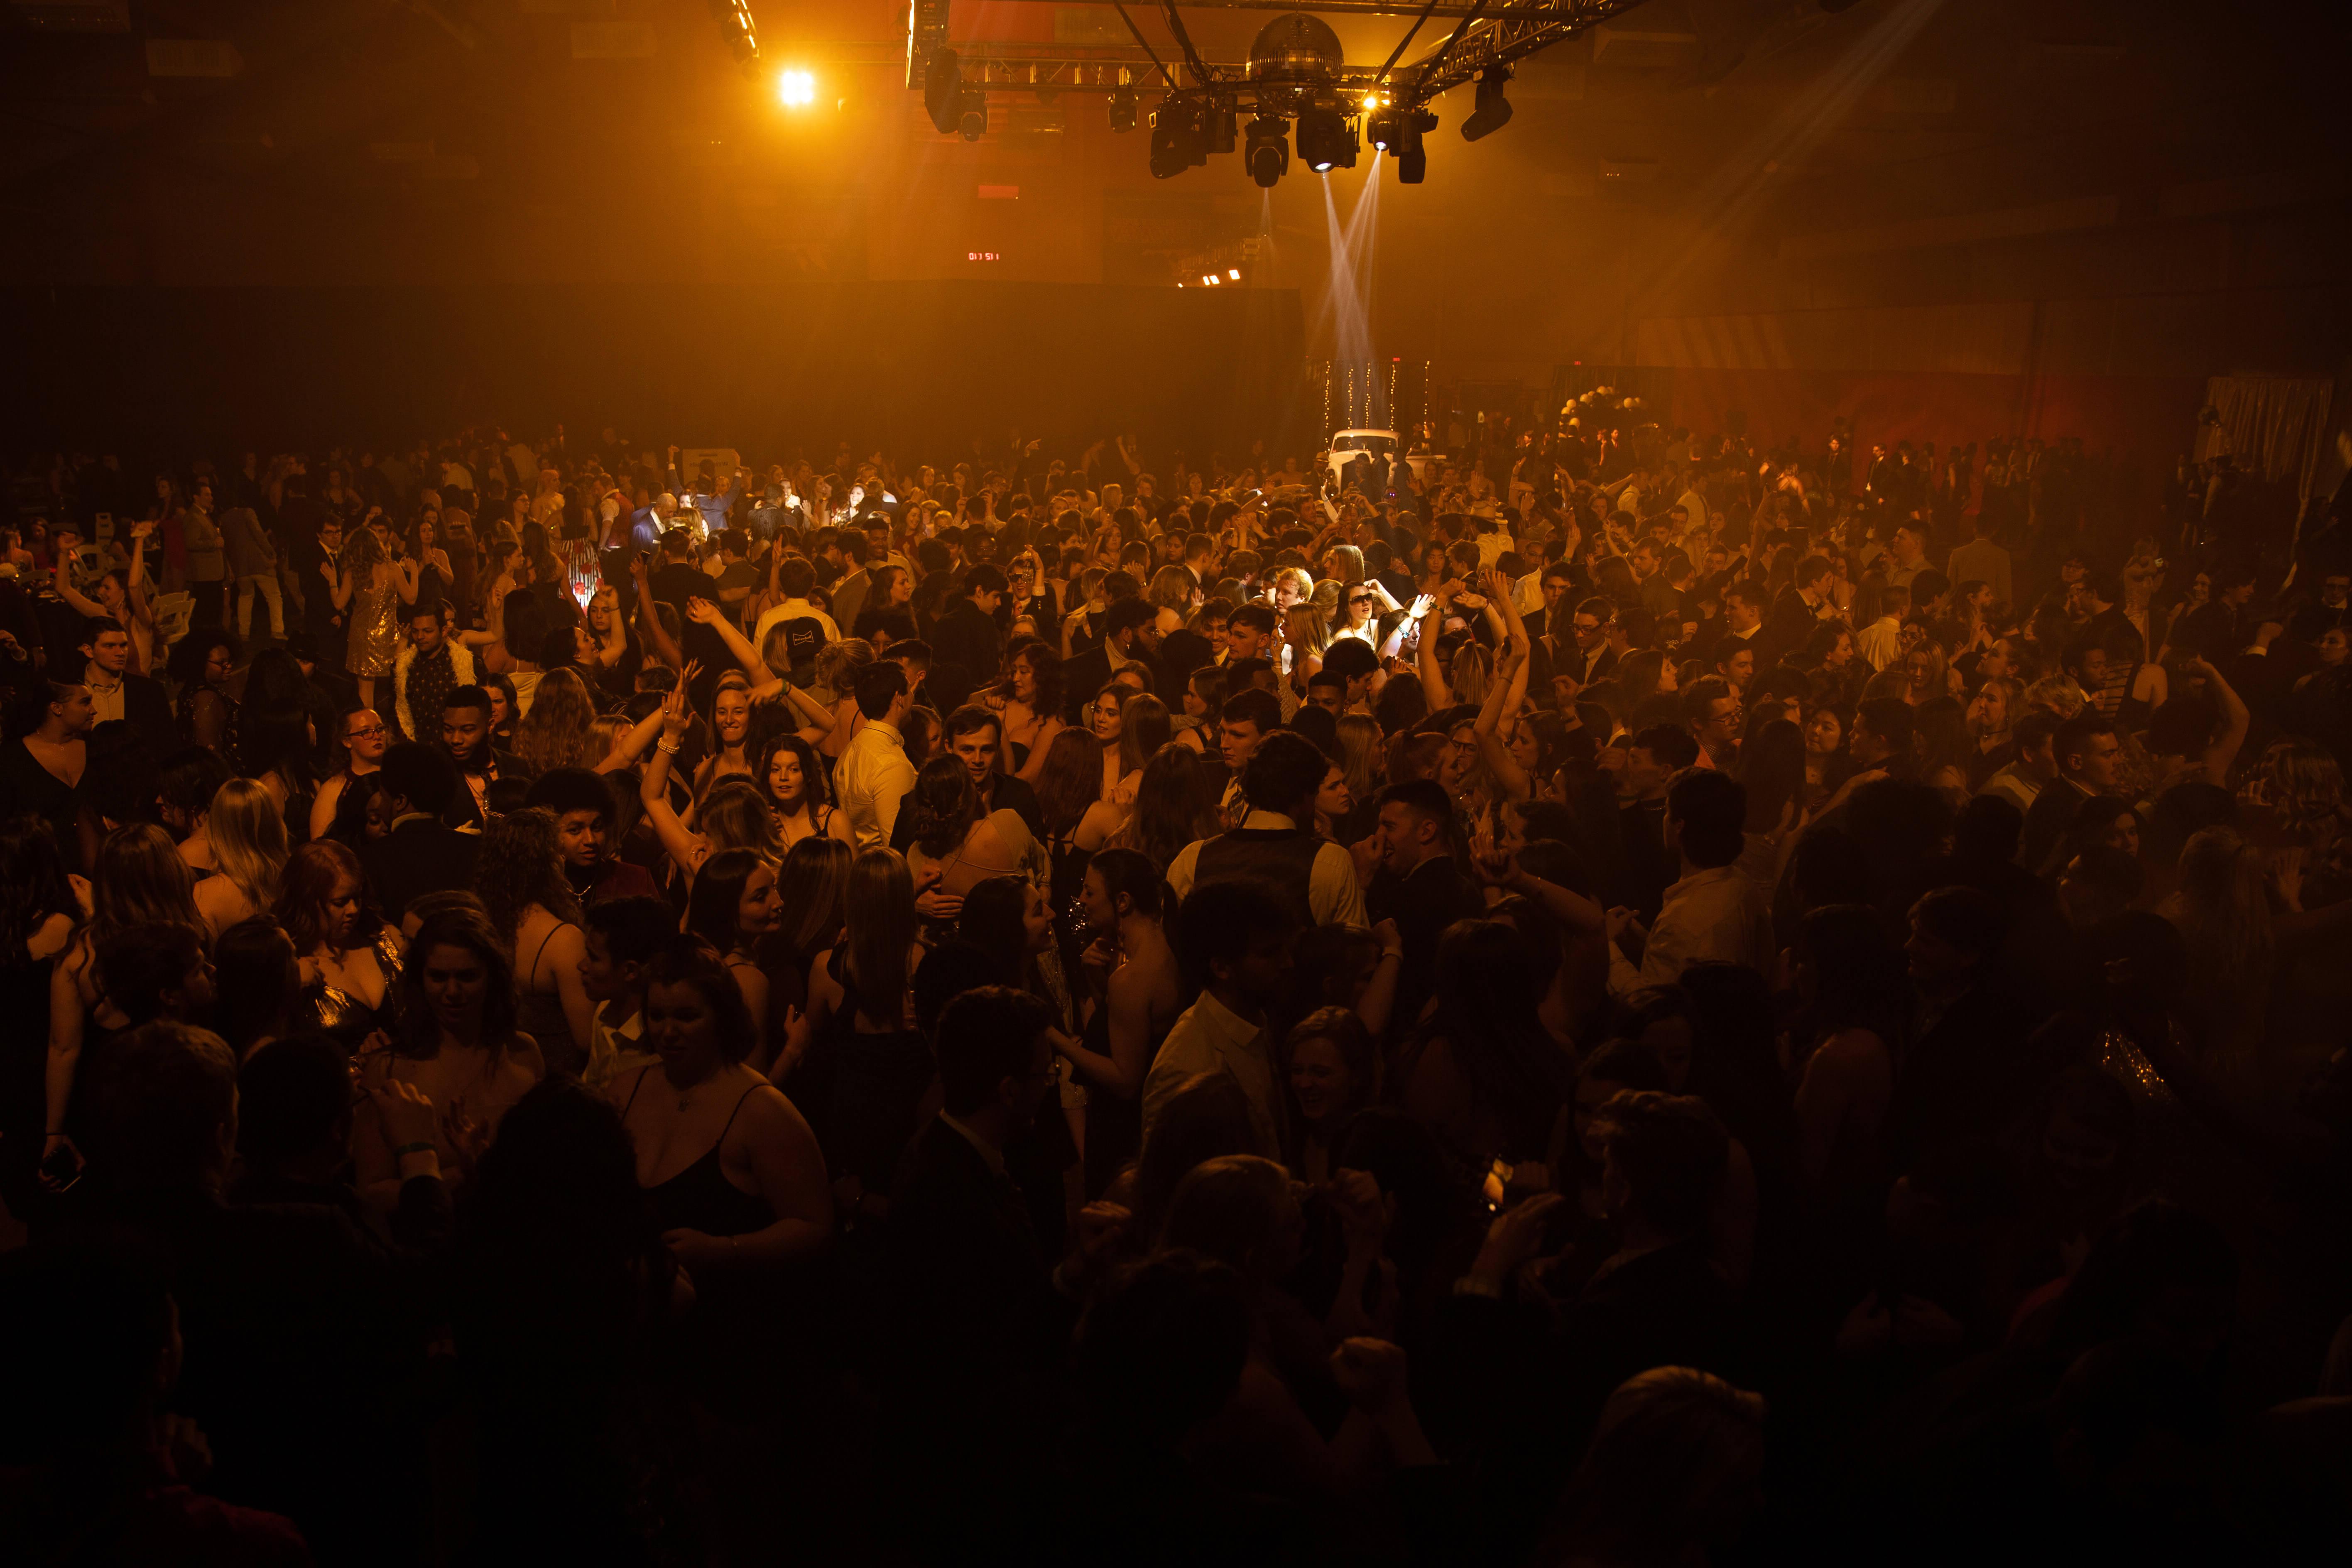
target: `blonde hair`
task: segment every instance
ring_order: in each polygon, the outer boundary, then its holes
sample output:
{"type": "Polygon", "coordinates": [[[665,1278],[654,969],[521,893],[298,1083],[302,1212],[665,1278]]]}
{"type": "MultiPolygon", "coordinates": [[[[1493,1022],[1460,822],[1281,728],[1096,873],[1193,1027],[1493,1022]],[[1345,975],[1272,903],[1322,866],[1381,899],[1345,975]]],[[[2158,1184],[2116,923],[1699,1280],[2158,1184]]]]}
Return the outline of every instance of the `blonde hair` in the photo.
{"type": "Polygon", "coordinates": [[[570,668],[548,670],[541,679],[530,708],[517,721],[512,747],[515,756],[535,774],[560,767],[593,768],[610,751],[593,730],[597,710],[582,678],[570,668]]]}
{"type": "Polygon", "coordinates": [[[274,905],[289,850],[282,811],[273,796],[258,784],[247,779],[232,779],[219,787],[209,806],[209,829],[217,869],[256,909],[266,910],[274,905]]]}
{"type": "Polygon", "coordinates": [[[2342,768],[2334,754],[2314,742],[2291,736],[2271,743],[2241,799],[2266,809],[2281,832],[2306,843],[2335,829],[2344,796],[2342,768]]]}
{"type": "Polygon", "coordinates": [[[1129,696],[1121,706],[1120,769],[1122,775],[1139,771],[1172,737],[1171,721],[1167,707],[1149,692],[1129,696]]]}
{"type": "Polygon", "coordinates": [[[830,644],[820,650],[814,661],[814,677],[838,699],[848,695],[857,671],[875,661],[876,654],[871,643],[866,639],[852,637],[830,644]]]}
{"type": "Polygon", "coordinates": [[[2074,718],[2080,713],[2087,703],[2087,697],[2071,679],[2062,675],[2052,675],[2038,680],[2026,689],[2025,698],[2028,707],[2039,707],[2055,714],[2063,720],[2074,718]]]}
{"type": "Polygon", "coordinates": [[[1337,733],[1342,753],[1341,768],[1351,795],[1360,802],[1370,800],[1381,784],[1381,770],[1384,761],[1383,734],[1377,721],[1361,714],[1340,715],[1337,722],[1337,733]]]}
{"type": "Polygon", "coordinates": [[[1328,648],[1331,639],[1330,609],[1304,600],[1285,613],[1286,631],[1309,652],[1318,656],[1328,648]]]}
{"type": "Polygon", "coordinates": [[[699,825],[713,854],[738,848],[753,851],[772,866],[781,861],[784,848],[773,812],[758,784],[743,775],[729,774],[713,784],[698,806],[699,825]]]}
{"type": "Polygon", "coordinates": [[[844,899],[845,967],[856,988],[859,1010],[869,1021],[895,1028],[901,1026],[909,978],[908,957],[916,934],[913,881],[906,862],[896,851],[877,847],[858,853],[851,863],[844,899]]]}
{"type": "Polygon", "coordinates": [[[1481,644],[1465,643],[1455,653],[1446,673],[1449,686],[1456,703],[1482,704],[1487,693],[1491,668],[1487,653],[1481,644]]]}

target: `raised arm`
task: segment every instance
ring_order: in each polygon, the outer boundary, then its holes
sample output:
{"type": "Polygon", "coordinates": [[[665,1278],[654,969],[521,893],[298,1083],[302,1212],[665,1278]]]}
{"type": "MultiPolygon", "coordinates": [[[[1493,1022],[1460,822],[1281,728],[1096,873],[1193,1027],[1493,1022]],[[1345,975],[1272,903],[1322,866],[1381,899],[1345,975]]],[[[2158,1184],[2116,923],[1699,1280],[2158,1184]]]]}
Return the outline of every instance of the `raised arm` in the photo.
{"type": "Polygon", "coordinates": [[[740,666],[755,685],[754,697],[772,695],[772,691],[761,687],[771,688],[781,682],[781,674],[771,670],[731,618],[709,600],[696,597],[688,599],[688,617],[696,623],[714,627],[737,659],[740,666]]]}
{"type": "Polygon", "coordinates": [[[144,549],[147,536],[154,525],[143,521],[131,527],[132,547],[129,569],[126,574],[126,599],[134,619],[141,624],[152,626],[153,621],[152,607],[149,591],[151,584],[144,566],[144,549]]]}
{"type": "Polygon", "coordinates": [[[1396,658],[1401,650],[1402,640],[1408,628],[1424,626],[1426,617],[1434,605],[1435,600],[1429,595],[1418,595],[1405,616],[1400,618],[1387,637],[1378,648],[1379,657],[1384,661],[1396,658]]]}
{"type": "Polygon", "coordinates": [[[2200,658],[2188,668],[2193,672],[2201,674],[2211,688],[2223,719],[2222,734],[2205,751],[2204,768],[2209,784],[2227,788],[2227,778],[2237,753],[2248,735],[2252,717],[2245,703],[2211,663],[2200,658]]]}
{"type": "Polygon", "coordinates": [[[603,774],[633,766],[645,753],[663,727],[665,713],[664,709],[656,709],[650,712],[625,735],[620,738],[606,757],[595,764],[593,771],[603,774]]]}
{"type": "MultiPolygon", "coordinates": [[[[1430,710],[1433,713],[1452,705],[1452,693],[1437,660],[1437,638],[1430,636],[1424,623],[1419,643],[1417,657],[1417,670],[1430,710]]],[[[1451,597],[1442,593],[1438,596],[1441,601],[1451,597]]]]}
{"type": "Polygon", "coordinates": [[[682,669],[685,662],[677,644],[662,626],[649,589],[649,577],[644,562],[640,559],[632,561],[631,568],[635,588],[635,616],[642,643],[656,655],[658,661],[675,669],[682,669]]]}
{"type": "Polygon", "coordinates": [[[54,588],[59,597],[81,617],[104,616],[110,613],[101,605],[80,594],[70,585],[67,563],[61,558],[51,568],[50,574],[54,588]]]}
{"type": "Polygon", "coordinates": [[[672,759],[678,750],[691,716],[686,699],[684,680],[667,698],[660,714],[662,733],[640,785],[640,799],[647,819],[667,853],[681,869],[691,876],[709,852],[708,842],[683,825],[670,803],[667,792],[672,759]]]}
{"type": "Polygon", "coordinates": [[[1533,780],[1499,738],[1499,720],[1507,714],[1521,720],[1530,662],[1522,638],[1513,638],[1502,654],[1507,668],[1498,669],[1473,727],[1480,751],[1509,801],[1526,801],[1533,794],[1533,780]]]}
{"type": "Polygon", "coordinates": [[[75,1080],[85,1028],[84,1005],[78,983],[79,968],[71,961],[71,951],[53,963],[50,980],[49,1020],[45,1067],[45,1121],[44,1156],[62,1143],[71,1146],[64,1130],[75,1080]]]}

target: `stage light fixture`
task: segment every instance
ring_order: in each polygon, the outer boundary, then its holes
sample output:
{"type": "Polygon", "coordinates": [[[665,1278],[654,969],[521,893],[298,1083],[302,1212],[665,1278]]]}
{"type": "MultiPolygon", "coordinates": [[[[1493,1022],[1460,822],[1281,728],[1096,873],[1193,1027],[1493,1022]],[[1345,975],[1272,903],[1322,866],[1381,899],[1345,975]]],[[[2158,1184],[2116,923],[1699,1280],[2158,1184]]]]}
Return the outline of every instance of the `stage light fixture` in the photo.
{"type": "Polygon", "coordinates": [[[1258,115],[1248,124],[1244,153],[1245,168],[1259,187],[1271,188],[1286,171],[1289,160],[1288,128],[1281,119],[1267,115],[1258,115]]]}
{"type": "Polygon", "coordinates": [[[790,68],[780,75],[778,87],[780,101],[787,108],[803,108],[812,104],[815,98],[815,80],[812,72],[790,68]]]}
{"type": "Polygon", "coordinates": [[[755,26],[746,0],[709,0],[710,12],[718,21],[730,56],[748,71],[756,66],[760,56],[755,26]]]}
{"type": "Polygon", "coordinates": [[[1133,131],[1137,121],[1139,107],[1138,97],[1131,87],[1120,87],[1113,91],[1110,97],[1108,112],[1110,129],[1115,132],[1123,133],[1133,131]]]}
{"type": "Polygon", "coordinates": [[[1151,115],[1150,169],[1155,178],[1171,178],[1191,167],[1205,163],[1207,155],[1207,136],[1202,121],[1202,105],[1171,95],[1160,103],[1151,115]]]}
{"type": "Polygon", "coordinates": [[[958,127],[963,140],[969,142],[977,142],[987,132],[989,116],[987,97],[984,89],[966,84],[960,92],[958,127]]]}
{"type": "Polygon", "coordinates": [[[1240,281],[1242,274],[1237,268],[1228,268],[1228,278],[1233,281],[1240,281]]]}
{"type": "Polygon", "coordinates": [[[1233,102],[1227,100],[1210,107],[1206,112],[1207,136],[1207,150],[1210,153],[1225,154],[1234,152],[1237,140],[1237,110],[1233,102]]]}
{"type": "Polygon", "coordinates": [[[1438,116],[1425,110],[1412,110],[1404,112],[1395,141],[1390,150],[1397,159],[1400,184],[1413,184],[1423,183],[1426,173],[1425,133],[1437,128],[1438,116]]]}
{"type": "Polygon", "coordinates": [[[1354,127],[1335,110],[1309,109],[1299,113],[1297,131],[1299,158],[1317,173],[1326,173],[1336,167],[1354,167],[1359,143],[1354,127]]]}
{"type": "MultiPolygon", "coordinates": [[[[1369,108],[1363,121],[1364,139],[1378,151],[1393,152],[1403,132],[1404,111],[1391,108],[1369,108]]],[[[1372,101],[1368,94],[1368,105],[1372,101]]]]}
{"type": "Polygon", "coordinates": [[[1475,142],[1501,128],[1510,121],[1513,110],[1503,90],[1512,74],[1507,67],[1497,64],[1488,68],[1479,77],[1475,90],[1475,102],[1473,113],[1462,125],[1464,139],[1475,142]]]}
{"type": "Polygon", "coordinates": [[[952,49],[942,47],[935,52],[926,65],[923,89],[926,110],[936,129],[943,134],[953,132],[957,128],[961,109],[960,58],[952,49]]]}

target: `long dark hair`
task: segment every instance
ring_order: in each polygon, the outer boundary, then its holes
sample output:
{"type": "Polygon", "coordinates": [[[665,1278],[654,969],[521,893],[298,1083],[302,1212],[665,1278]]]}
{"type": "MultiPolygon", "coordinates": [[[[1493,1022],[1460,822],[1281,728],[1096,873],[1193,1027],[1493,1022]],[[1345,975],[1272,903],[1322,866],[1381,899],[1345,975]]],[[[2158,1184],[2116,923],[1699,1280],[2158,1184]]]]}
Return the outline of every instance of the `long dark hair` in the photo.
{"type": "Polygon", "coordinates": [[[323,840],[336,842],[356,852],[367,843],[367,811],[374,797],[384,789],[381,771],[348,777],[337,796],[335,809],[323,840]]]}
{"type": "Polygon", "coordinates": [[[278,874],[278,900],[269,911],[293,941],[297,957],[308,957],[327,942],[327,900],[334,891],[335,877],[350,877],[360,888],[360,920],[351,934],[352,947],[363,947],[376,939],[376,931],[383,922],[367,896],[367,877],[360,867],[360,857],[334,839],[312,839],[287,858],[287,868],[278,874]]]}
{"type": "Polygon", "coordinates": [[[1058,732],[1048,747],[1045,762],[1034,784],[1048,836],[1064,837],[1074,831],[1088,807],[1100,798],[1102,792],[1102,748],[1087,731],[1071,726],[1058,732]]]}
{"type": "Polygon", "coordinates": [[[723,955],[743,948],[738,916],[744,888],[765,861],[758,853],[746,849],[729,849],[709,856],[697,872],[689,898],[684,928],[723,955]]]}
{"type": "Polygon", "coordinates": [[[1024,921],[1027,898],[1033,886],[1024,878],[1010,875],[989,878],[966,893],[957,926],[957,939],[986,953],[996,972],[998,983],[1027,990],[1032,970],[1024,921]]]}
{"type": "Polygon", "coordinates": [[[281,771],[291,784],[303,786],[313,783],[310,717],[298,700],[277,700],[246,702],[237,714],[236,749],[239,770],[247,778],[261,779],[273,771],[281,771]]]}
{"type": "Polygon", "coordinates": [[[748,1057],[758,1040],[755,1027],[737,980],[718,952],[700,942],[681,941],[654,959],[648,969],[648,985],[686,985],[694,988],[710,1009],[719,1037],[719,1055],[730,1064],[740,1062],[748,1057]]]}
{"type": "Polygon", "coordinates": [[[425,986],[425,972],[435,947],[453,946],[471,953],[486,969],[480,1043],[499,1063],[514,1043],[517,1015],[512,961],[488,919],[470,909],[457,907],[429,917],[419,929],[397,983],[402,1004],[393,1047],[397,1055],[413,1059],[432,1059],[439,1051],[439,1026],[425,986]]]}
{"type": "Polygon", "coordinates": [[[1221,829],[1216,816],[1216,795],[1205,759],[1184,746],[1164,745],[1145,763],[1139,776],[1129,838],[1135,847],[1163,871],[1175,856],[1190,844],[1213,836],[1221,829]]]}
{"type": "Polygon", "coordinates": [[[528,909],[535,904],[559,919],[577,923],[581,918],[577,897],[564,877],[556,816],[545,808],[531,808],[495,817],[482,835],[476,865],[475,888],[502,940],[511,943],[528,909]]]}
{"type": "Polygon", "coordinates": [[[257,917],[236,923],[221,933],[214,947],[217,997],[212,1015],[212,1027],[241,1059],[260,1038],[285,1031],[291,1005],[301,984],[296,949],[284,930],[268,917],[257,917]]]}
{"type": "Polygon", "coordinates": [[[1566,1058],[1545,1032],[1537,1013],[1536,963],[1525,936],[1507,921],[1476,919],[1454,922],[1440,938],[1436,967],[1436,1009],[1420,1029],[1422,1042],[1443,1037],[1479,1099],[1504,1126],[1511,1143],[1507,1150],[1473,1152],[1482,1156],[1502,1152],[1530,1157],[1548,1147],[1552,1123],[1572,1086],[1566,1058]]]}
{"type": "Polygon", "coordinates": [[[61,855],[47,822],[37,817],[24,815],[0,823],[0,969],[28,962],[27,942],[52,916],[62,913],[79,921],[79,911],[61,855]]]}
{"type": "Polygon", "coordinates": [[[787,731],[772,736],[758,749],[753,780],[762,798],[780,814],[786,807],[775,797],[770,782],[774,757],[780,752],[790,752],[797,760],[802,771],[804,790],[802,806],[814,822],[817,808],[830,803],[827,777],[814,748],[795,733],[787,731]]]}
{"type": "Polygon", "coordinates": [[[974,824],[981,818],[981,803],[963,761],[951,753],[932,759],[923,766],[911,795],[913,845],[935,858],[960,847],[974,824]]]}
{"type": "Polygon", "coordinates": [[[1012,688],[1010,673],[1014,659],[1026,659],[1035,677],[1036,691],[1034,710],[1045,715],[1059,715],[1065,705],[1064,662],[1042,637],[1024,637],[1016,640],[1007,651],[1004,665],[1007,674],[1003,687],[1009,698],[1012,688]]]}

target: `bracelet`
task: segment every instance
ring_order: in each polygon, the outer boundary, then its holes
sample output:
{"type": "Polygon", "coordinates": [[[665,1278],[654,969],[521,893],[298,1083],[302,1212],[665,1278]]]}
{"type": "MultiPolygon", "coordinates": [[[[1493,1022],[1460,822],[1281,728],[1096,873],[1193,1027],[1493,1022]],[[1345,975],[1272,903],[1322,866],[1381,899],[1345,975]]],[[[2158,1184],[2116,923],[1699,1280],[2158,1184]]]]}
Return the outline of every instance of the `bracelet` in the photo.
{"type": "Polygon", "coordinates": [[[436,1152],[435,1144],[429,1142],[414,1142],[396,1147],[393,1152],[396,1160],[416,1152],[436,1152]]]}
{"type": "Polygon", "coordinates": [[[675,755],[682,750],[682,742],[672,741],[666,738],[656,742],[656,749],[666,754],[675,755]]]}

